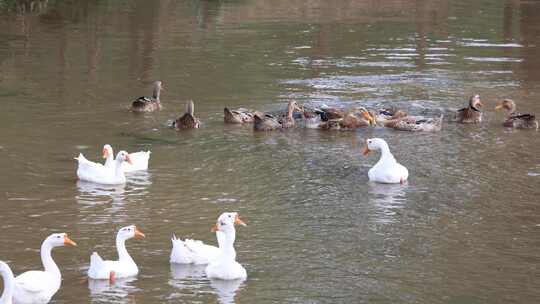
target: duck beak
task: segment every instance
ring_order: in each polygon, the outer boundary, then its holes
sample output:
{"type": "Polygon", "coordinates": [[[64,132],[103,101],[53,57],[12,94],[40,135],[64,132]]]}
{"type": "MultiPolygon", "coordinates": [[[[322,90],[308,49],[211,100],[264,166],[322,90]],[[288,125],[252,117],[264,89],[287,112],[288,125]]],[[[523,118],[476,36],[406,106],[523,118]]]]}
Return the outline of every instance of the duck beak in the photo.
{"type": "Polygon", "coordinates": [[[136,227],[135,228],[135,236],[133,237],[138,238],[145,238],[145,234],[142,232],[136,227]]]}
{"type": "Polygon", "coordinates": [[[503,106],[504,105],[500,104],[496,106],[495,109],[496,110],[498,110],[502,108],[503,106]]]}
{"type": "Polygon", "coordinates": [[[77,244],[68,237],[67,234],[66,234],[64,238],[64,246],[69,246],[67,245],[73,246],[77,246],[77,244]]]}
{"type": "Polygon", "coordinates": [[[362,155],[363,154],[364,156],[368,155],[371,150],[369,150],[368,146],[366,145],[368,144],[366,144],[363,149],[362,155]]]}
{"type": "Polygon", "coordinates": [[[247,226],[247,224],[243,222],[240,218],[238,214],[237,214],[235,218],[235,220],[234,224],[237,225],[247,226]]]}
{"type": "Polygon", "coordinates": [[[108,157],[108,153],[109,154],[107,149],[104,148],[102,151],[102,155],[104,159],[108,157]]]}
{"type": "Polygon", "coordinates": [[[371,124],[369,125],[374,125],[376,124],[375,121],[374,117],[367,111],[364,111],[363,113],[363,117],[371,124]]]}
{"type": "Polygon", "coordinates": [[[217,222],[215,225],[211,227],[211,232],[215,232],[219,231],[219,226],[218,228],[217,222]]]}
{"type": "Polygon", "coordinates": [[[133,163],[128,153],[125,158],[125,162],[126,160],[129,164],[133,165],[133,163]]]}

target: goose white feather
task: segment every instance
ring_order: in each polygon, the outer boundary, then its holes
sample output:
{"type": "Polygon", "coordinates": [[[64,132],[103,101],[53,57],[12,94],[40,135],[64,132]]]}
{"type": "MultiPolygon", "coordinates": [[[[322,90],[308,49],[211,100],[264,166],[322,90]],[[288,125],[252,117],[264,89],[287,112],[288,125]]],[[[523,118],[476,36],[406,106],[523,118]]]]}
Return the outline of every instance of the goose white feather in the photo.
{"type": "Polygon", "coordinates": [[[366,141],[366,146],[363,153],[366,155],[371,151],[377,150],[381,151],[381,156],[378,162],[369,170],[368,175],[370,181],[381,183],[404,183],[408,178],[408,172],[407,168],[397,162],[392,154],[386,141],[380,138],[373,138],[366,141]]]}
{"type": "Polygon", "coordinates": [[[247,273],[244,267],[236,261],[236,252],[234,248],[235,236],[236,235],[235,224],[240,224],[245,226],[245,223],[241,221],[237,213],[235,212],[226,212],[219,216],[216,224],[213,229],[215,231],[220,231],[224,234],[223,239],[220,244],[221,255],[216,260],[212,262],[206,267],[205,272],[208,278],[212,279],[231,280],[245,280],[247,277],[247,273]]]}
{"type": "MultiPolygon", "coordinates": [[[[122,162],[122,169],[125,173],[130,172],[144,170],[148,170],[148,164],[151,152],[152,151],[138,151],[140,152],[129,153],[129,155],[131,162],[122,162]]],[[[106,158],[105,167],[110,168],[114,168],[113,164],[114,160],[113,158],[114,154],[113,149],[111,145],[108,144],[103,147],[103,157],[106,158]]]]}
{"type": "Polygon", "coordinates": [[[9,265],[2,261],[0,261],[0,275],[2,276],[4,289],[1,296],[0,297],[0,304],[13,304],[12,300],[15,282],[14,281],[14,276],[12,271],[9,266],[9,265]]]}
{"type": "Polygon", "coordinates": [[[130,155],[124,151],[120,151],[117,156],[111,164],[106,162],[106,165],[104,165],[87,160],[82,153],[75,159],[78,160],[78,164],[77,175],[80,180],[101,184],[123,184],[127,181],[121,164],[125,161],[129,163],[131,162],[130,155]]]}
{"type": "Polygon", "coordinates": [[[16,304],[35,304],[48,303],[61,286],[61,274],[58,267],[52,258],[51,251],[55,247],[70,245],[77,245],[64,233],[53,234],[46,238],[42,244],[40,253],[44,271],[28,271],[21,274],[15,278],[15,287],[13,295],[13,302],[16,304]]]}
{"type": "Polygon", "coordinates": [[[88,276],[92,279],[106,279],[113,280],[117,278],[124,278],[136,276],[139,271],[138,267],[135,262],[129,254],[125,246],[125,241],[132,238],[146,237],[136,226],[132,225],[130,226],[124,227],[119,230],[116,237],[116,246],[118,254],[118,260],[114,261],[108,260],[103,260],[95,251],[90,258],[90,266],[88,272],[88,276]]]}

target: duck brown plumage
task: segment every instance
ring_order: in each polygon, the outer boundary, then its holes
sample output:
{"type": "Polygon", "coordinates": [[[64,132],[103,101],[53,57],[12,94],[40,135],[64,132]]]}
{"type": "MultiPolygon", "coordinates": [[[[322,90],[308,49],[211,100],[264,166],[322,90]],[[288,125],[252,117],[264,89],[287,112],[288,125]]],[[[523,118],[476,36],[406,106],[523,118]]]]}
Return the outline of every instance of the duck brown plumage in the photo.
{"type": "Polygon", "coordinates": [[[153,84],[153,90],[152,97],[147,97],[143,96],[138,98],[132,102],[130,109],[134,112],[152,112],[161,109],[160,97],[160,93],[163,88],[161,81],[155,81],[153,84]]]}
{"type": "Polygon", "coordinates": [[[200,122],[199,118],[195,117],[194,114],[194,105],[193,101],[188,101],[186,105],[186,113],[177,119],[173,122],[173,127],[177,129],[177,130],[188,129],[192,129],[199,128],[200,126],[200,122]]]}
{"type": "Polygon", "coordinates": [[[468,124],[469,123],[480,123],[482,120],[482,113],[479,108],[483,106],[479,95],[474,95],[470,97],[468,107],[458,110],[456,117],[456,121],[462,123],[468,124]]]}
{"type": "Polygon", "coordinates": [[[294,127],[295,123],[293,115],[294,111],[303,112],[303,108],[302,110],[295,101],[290,101],[288,104],[287,113],[282,117],[278,119],[270,114],[266,114],[259,112],[255,112],[254,117],[254,131],[269,131],[279,129],[285,129],[294,127]]]}
{"type": "Polygon", "coordinates": [[[233,110],[230,109],[226,107],[224,109],[224,122],[227,123],[236,124],[253,123],[254,121],[254,112],[247,109],[241,108],[233,110]]]}
{"type": "Polygon", "coordinates": [[[506,118],[504,122],[503,121],[503,126],[513,128],[527,128],[538,129],[539,124],[534,114],[521,114],[516,111],[516,105],[514,101],[510,99],[504,99],[500,104],[495,107],[496,110],[502,109],[506,110],[506,118]]]}

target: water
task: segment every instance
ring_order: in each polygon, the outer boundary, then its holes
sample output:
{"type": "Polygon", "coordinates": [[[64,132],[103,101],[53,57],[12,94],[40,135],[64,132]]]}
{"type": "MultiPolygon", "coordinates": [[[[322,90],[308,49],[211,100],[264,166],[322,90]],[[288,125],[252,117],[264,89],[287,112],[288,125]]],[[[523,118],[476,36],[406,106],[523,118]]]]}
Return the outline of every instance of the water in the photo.
{"type": "Polygon", "coordinates": [[[55,249],[54,255],[65,280],[53,303],[534,303],[539,301],[540,209],[538,203],[540,175],[539,134],[535,131],[504,130],[500,124],[503,117],[492,110],[498,100],[509,97],[517,101],[519,110],[540,113],[539,4],[531,1],[308,1],[103,1],[1,1],[0,36],[0,208],[0,259],[8,262],[16,274],[40,267],[38,251],[41,242],[50,232],[67,231],[79,247],[55,249]],[[485,122],[478,126],[447,125],[437,134],[413,134],[375,128],[353,132],[323,132],[299,129],[255,135],[249,127],[222,125],[223,106],[276,110],[292,99],[311,105],[396,105],[413,113],[436,114],[463,106],[471,93],[480,94],[486,105],[485,122]],[[198,267],[171,267],[168,262],[171,233],[216,244],[210,229],[218,215],[225,210],[237,210],[249,226],[238,228],[236,247],[239,260],[248,270],[247,282],[209,282],[198,267]],[[129,151],[152,150],[149,172],[130,176],[125,188],[76,183],[74,158],[79,152],[96,161],[104,143],[129,151]],[[129,241],[127,246],[142,271],[136,279],[111,286],[86,281],[90,253],[97,251],[106,258],[115,258],[114,236],[118,227],[136,223],[148,238],[129,241]],[[377,160],[377,156],[362,157],[360,150],[366,137],[385,137],[398,160],[410,169],[410,182],[405,186],[369,185],[366,172],[377,160]],[[165,109],[158,113],[137,116],[125,111],[132,98],[150,93],[150,82],[162,79],[167,90],[162,97],[165,109]],[[166,122],[181,114],[187,99],[193,99],[204,127],[196,131],[177,132],[166,127],[166,122]]]}

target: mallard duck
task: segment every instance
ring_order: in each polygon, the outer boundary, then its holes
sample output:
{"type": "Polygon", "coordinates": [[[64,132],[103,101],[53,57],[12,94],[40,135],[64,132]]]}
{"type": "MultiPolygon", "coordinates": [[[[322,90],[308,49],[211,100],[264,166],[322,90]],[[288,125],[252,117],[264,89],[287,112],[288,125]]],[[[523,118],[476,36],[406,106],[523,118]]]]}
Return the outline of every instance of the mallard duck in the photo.
{"type": "Polygon", "coordinates": [[[381,151],[381,156],[379,160],[368,172],[368,176],[370,181],[381,183],[404,183],[408,178],[408,172],[407,168],[397,162],[392,154],[386,141],[380,138],[366,139],[366,146],[364,147],[363,154],[368,155],[370,151],[379,150],[381,151]]]}
{"type": "Polygon", "coordinates": [[[387,123],[386,122],[399,119],[408,116],[407,112],[400,110],[395,107],[391,107],[389,108],[384,108],[380,110],[379,110],[377,114],[372,114],[372,115],[375,119],[377,123],[382,124],[387,123]]]}
{"type": "Polygon", "coordinates": [[[193,101],[188,101],[186,105],[186,112],[185,114],[174,121],[172,126],[178,130],[187,129],[192,129],[199,128],[200,126],[200,122],[199,118],[195,117],[194,114],[194,105],[193,101]]]}
{"type": "Polygon", "coordinates": [[[66,233],[55,233],[46,238],[43,242],[40,249],[41,259],[44,270],[37,270],[24,272],[15,278],[15,288],[13,294],[13,303],[48,303],[60,288],[62,279],[60,270],[51,255],[53,248],[65,246],[76,246],[76,243],[69,239],[66,233]]]}
{"type": "Polygon", "coordinates": [[[503,123],[503,126],[513,128],[529,128],[538,129],[539,124],[534,114],[521,114],[516,111],[516,105],[514,101],[510,99],[504,99],[500,104],[495,107],[495,110],[503,109],[506,110],[507,115],[506,119],[503,123]]]}
{"type": "Polygon", "coordinates": [[[295,123],[293,115],[294,111],[303,112],[303,109],[299,107],[295,100],[288,103],[287,114],[279,119],[269,114],[265,114],[260,112],[254,112],[254,131],[269,131],[279,129],[285,129],[294,127],[295,123]]]}
{"type": "Polygon", "coordinates": [[[483,106],[483,105],[480,99],[480,96],[476,94],[470,97],[468,107],[458,110],[456,117],[456,121],[462,123],[480,123],[482,120],[482,113],[479,108],[483,106]]]}
{"type": "Polygon", "coordinates": [[[383,125],[386,127],[391,128],[402,131],[409,131],[416,132],[420,131],[429,132],[435,132],[440,131],[442,127],[442,123],[444,115],[441,114],[438,118],[429,118],[417,116],[406,116],[399,118],[391,119],[384,122],[383,125]]]}
{"type": "Polygon", "coordinates": [[[237,124],[249,123],[253,123],[254,119],[254,112],[247,109],[241,108],[234,110],[228,109],[230,108],[225,107],[224,110],[224,122],[226,123],[237,124]]]}
{"type": "Polygon", "coordinates": [[[143,96],[138,98],[132,102],[131,109],[134,112],[152,112],[161,109],[160,96],[161,89],[165,90],[162,86],[162,81],[155,81],[153,84],[153,90],[152,97],[147,97],[143,96]]]}

